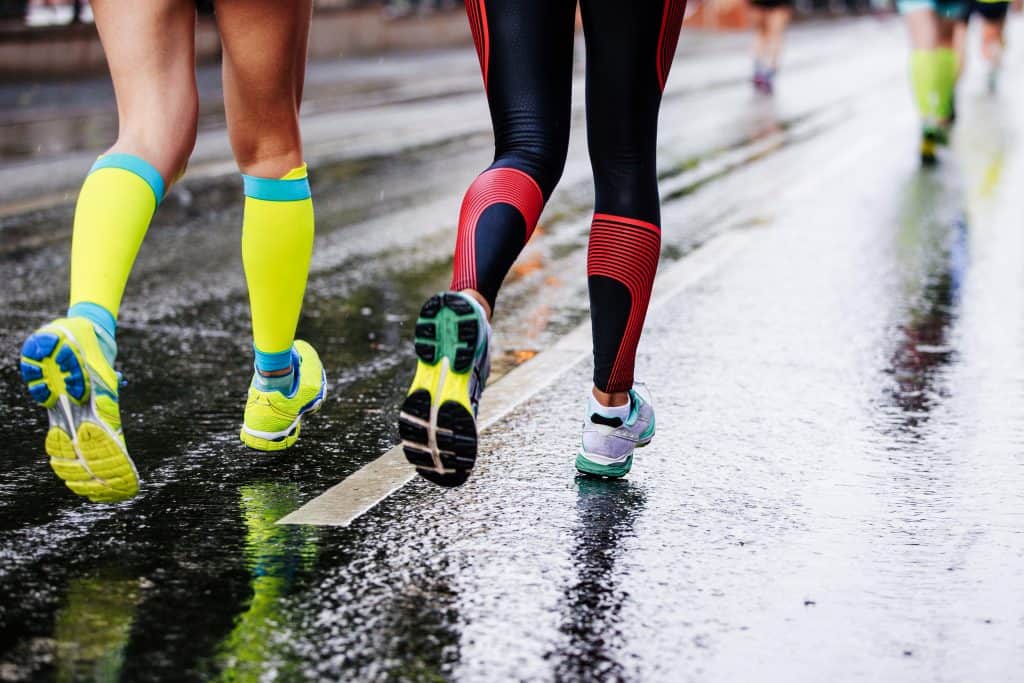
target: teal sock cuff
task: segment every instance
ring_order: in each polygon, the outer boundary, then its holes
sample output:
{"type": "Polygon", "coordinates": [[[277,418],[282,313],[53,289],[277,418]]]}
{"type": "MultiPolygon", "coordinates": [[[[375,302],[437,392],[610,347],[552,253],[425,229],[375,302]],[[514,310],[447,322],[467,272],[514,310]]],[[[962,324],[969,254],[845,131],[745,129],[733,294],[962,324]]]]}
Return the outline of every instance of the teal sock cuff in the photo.
{"type": "Polygon", "coordinates": [[[102,306],[91,302],[81,302],[69,307],[67,314],[68,317],[82,317],[87,319],[103,331],[112,338],[116,338],[116,318],[112,313],[102,306]]]}
{"type": "Polygon", "coordinates": [[[311,192],[308,177],[293,179],[273,179],[256,177],[243,174],[244,192],[246,197],[268,201],[298,201],[311,198],[311,192]]]}
{"type": "Polygon", "coordinates": [[[260,372],[277,372],[291,368],[293,364],[293,350],[289,349],[281,352],[273,353],[262,352],[254,346],[256,370],[260,372]]]}
{"type": "Polygon", "coordinates": [[[142,178],[150,187],[153,193],[158,206],[164,197],[165,186],[161,174],[148,162],[140,157],[122,153],[114,153],[101,156],[92,166],[90,173],[106,168],[115,168],[128,171],[142,178]]]}

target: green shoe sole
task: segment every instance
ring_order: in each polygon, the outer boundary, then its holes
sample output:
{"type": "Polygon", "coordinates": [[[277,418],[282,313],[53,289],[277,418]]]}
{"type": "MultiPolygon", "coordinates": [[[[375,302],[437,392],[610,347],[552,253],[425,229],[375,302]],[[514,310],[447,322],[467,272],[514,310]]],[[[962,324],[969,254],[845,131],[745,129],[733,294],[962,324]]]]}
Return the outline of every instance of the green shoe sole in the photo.
{"type": "Polygon", "coordinates": [[[575,463],[576,470],[583,474],[613,478],[617,478],[625,476],[631,469],[633,459],[631,454],[622,464],[610,465],[602,465],[594,462],[588,459],[582,454],[578,454],[575,463]]]}

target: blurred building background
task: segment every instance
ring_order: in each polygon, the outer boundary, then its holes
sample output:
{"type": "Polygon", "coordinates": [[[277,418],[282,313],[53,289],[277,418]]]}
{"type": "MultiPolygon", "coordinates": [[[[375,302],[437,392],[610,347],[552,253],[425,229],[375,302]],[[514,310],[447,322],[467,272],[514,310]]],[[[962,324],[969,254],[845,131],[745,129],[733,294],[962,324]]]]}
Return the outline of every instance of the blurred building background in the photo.
{"type": "MultiPolygon", "coordinates": [[[[462,0],[314,0],[317,12],[312,29],[310,55],[313,60],[400,50],[416,50],[465,44],[470,38],[465,22],[462,0]]],[[[100,72],[106,68],[104,58],[93,24],[89,0],[0,0],[0,80],[12,81],[100,72]]],[[[740,30],[747,26],[746,0],[691,0],[687,20],[688,27],[712,30],[740,30]]],[[[796,0],[797,18],[821,18],[887,10],[890,0],[796,0]]],[[[198,59],[202,62],[217,60],[220,48],[211,14],[214,0],[197,0],[204,17],[199,24],[197,42],[198,59]]]]}

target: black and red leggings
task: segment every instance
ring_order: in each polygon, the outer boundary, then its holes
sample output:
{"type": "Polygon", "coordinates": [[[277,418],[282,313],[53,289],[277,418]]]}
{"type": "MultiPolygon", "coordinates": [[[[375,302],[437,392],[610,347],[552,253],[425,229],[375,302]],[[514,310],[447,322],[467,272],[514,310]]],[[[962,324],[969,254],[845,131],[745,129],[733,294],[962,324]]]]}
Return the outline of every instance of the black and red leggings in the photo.
{"type": "MultiPolygon", "coordinates": [[[[656,166],[657,123],[662,91],[674,55],[686,0],[580,0],[586,43],[586,104],[588,143],[596,190],[595,210],[588,254],[588,275],[593,330],[596,386],[606,392],[624,392],[632,386],[636,350],[650,297],[660,249],[660,214],[656,166]]],[[[493,123],[496,149],[494,163],[472,183],[464,199],[460,215],[452,289],[477,289],[494,305],[500,285],[533,232],[542,209],[563,172],[569,139],[576,0],[465,0],[482,70],[493,123]]]]}

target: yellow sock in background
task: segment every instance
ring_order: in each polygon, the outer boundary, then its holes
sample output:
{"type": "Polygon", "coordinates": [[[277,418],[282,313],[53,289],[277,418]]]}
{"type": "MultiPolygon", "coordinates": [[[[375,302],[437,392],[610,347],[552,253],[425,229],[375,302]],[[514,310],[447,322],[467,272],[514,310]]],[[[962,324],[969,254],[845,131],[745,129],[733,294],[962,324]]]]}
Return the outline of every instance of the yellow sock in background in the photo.
{"type": "Polygon", "coordinates": [[[911,82],[916,104],[922,119],[933,121],[938,118],[939,97],[936,85],[936,64],[934,50],[913,50],[911,54],[911,82]]]}
{"type": "Polygon", "coordinates": [[[939,48],[934,51],[934,79],[937,96],[937,109],[936,114],[938,118],[943,120],[951,118],[952,113],[954,93],[956,87],[958,70],[958,59],[954,50],[947,48],[939,48]]]}
{"type": "Polygon", "coordinates": [[[312,252],[314,232],[314,216],[306,165],[291,171],[279,180],[244,176],[245,198],[242,238],[242,257],[249,292],[257,370],[265,372],[281,371],[291,367],[291,350],[302,305],[312,252]]]}

